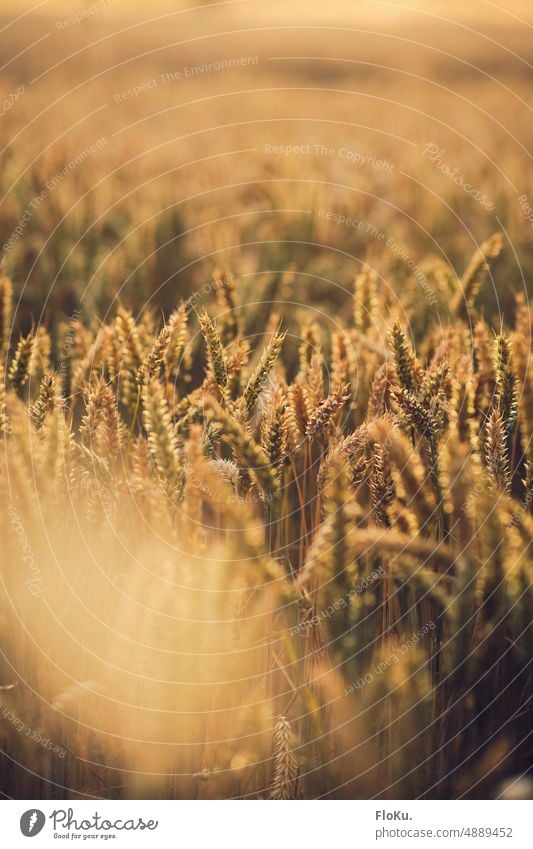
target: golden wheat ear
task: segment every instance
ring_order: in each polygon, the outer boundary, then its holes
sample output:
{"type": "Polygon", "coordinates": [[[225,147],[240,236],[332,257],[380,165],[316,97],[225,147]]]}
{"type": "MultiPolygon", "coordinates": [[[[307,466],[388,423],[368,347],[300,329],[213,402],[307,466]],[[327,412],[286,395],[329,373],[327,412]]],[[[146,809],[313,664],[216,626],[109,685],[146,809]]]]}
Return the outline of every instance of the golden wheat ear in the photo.
{"type": "Polygon", "coordinates": [[[146,380],[142,392],[144,425],[146,430],[150,452],[157,475],[162,486],[172,504],[177,505],[183,495],[184,479],[184,470],[177,439],[166,399],[160,382],[153,378],[146,380]]]}
{"type": "Polygon", "coordinates": [[[11,280],[4,276],[0,278],[0,356],[4,356],[8,351],[11,333],[13,313],[13,286],[11,280]]]}
{"type": "Polygon", "coordinates": [[[418,365],[414,354],[408,342],[405,334],[397,321],[391,329],[389,335],[389,342],[393,353],[397,379],[401,388],[412,394],[416,394],[418,388],[420,375],[418,365]]]}
{"type": "Polygon", "coordinates": [[[364,270],[356,277],[354,285],[354,321],[356,330],[364,334],[373,326],[376,321],[378,315],[377,276],[373,270],[364,270]]]}
{"type": "Polygon", "coordinates": [[[236,295],[237,286],[233,275],[218,269],[213,273],[213,278],[215,282],[218,304],[222,310],[220,335],[223,346],[226,347],[240,337],[241,333],[241,324],[238,318],[238,307],[236,295]]]}
{"type": "Polygon", "coordinates": [[[512,347],[510,340],[502,335],[498,335],[495,341],[495,364],[496,374],[495,405],[501,415],[508,438],[512,435],[517,416],[517,404],[516,381],[513,369],[512,347]]]}
{"type": "Polygon", "coordinates": [[[306,428],[306,436],[309,441],[316,439],[322,438],[325,434],[335,415],[350,397],[349,387],[345,384],[340,383],[332,389],[332,391],[328,396],[315,410],[309,418],[306,428]]]}
{"type": "Polygon", "coordinates": [[[377,419],[392,410],[392,391],[396,382],[396,373],[392,363],[385,362],[376,370],[373,376],[371,386],[368,402],[368,419],[377,419]]]}
{"type": "Polygon", "coordinates": [[[259,362],[253,373],[250,377],[244,389],[243,395],[244,403],[244,414],[246,418],[250,418],[254,411],[257,401],[280,354],[285,337],[285,333],[275,332],[261,355],[259,362]]]}
{"type": "Polygon", "coordinates": [[[137,382],[139,386],[142,386],[146,378],[150,378],[154,377],[159,379],[161,376],[161,369],[165,360],[166,354],[170,340],[170,335],[171,331],[169,325],[164,325],[155,339],[148,353],[144,358],[137,371],[137,382]]]}
{"type": "Polygon", "coordinates": [[[237,421],[211,396],[206,395],[204,399],[203,415],[207,423],[218,430],[218,438],[230,445],[242,462],[242,471],[249,469],[257,482],[262,497],[267,501],[278,497],[280,489],[280,484],[277,471],[270,462],[269,458],[261,446],[257,444],[241,424],[237,421]]]}
{"type": "Polygon", "coordinates": [[[199,316],[199,321],[207,351],[208,367],[208,376],[211,376],[218,390],[220,401],[224,404],[227,396],[228,376],[227,363],[222,342],[215,323],[210,317],[205,309],[199,316]]]}
{"type": "Polygon", "coordinates": [[[287,458],[289,450],[288,442],[289,438],[288,430],[286,424],[286,404],[282,401],[274,400],[273,407],[269,413],[262,421],[261,445],[278,475],[280,475],[284,464],[287,458]]]}
{"type": "Polygon", "coordinates": [[[468,319],[468,313],[473,307],[481,287],[491,269],[493,260],[500,254],[503,242],[501,232],[496,232],[475,251],[460,281],[455,295],[452,300],[451,309],[452,313],[463,319],[468,319]]]}
{"type": "Polygon", "coordinates": [[[119,359],[118,364],[122,393],[122,403],[127,407],[131,408],[137,401],[139,395],[138,386],[138,371],[142,364],[144,357],[144,348],[139,330],[130,311],[120,307],[115,320],[115,329],[117,348],[119,359]]]}
{"type": "Polygon", "coordinates": [[[124,427],[119,414],[117,400],[111,386],[101,377],[86,387],[85,394],[86,410],[80,426],[80,434],[82,441],[100,456],[108,457],[112,461],[116,458],[122,446],[124,439],[124,427]]]}
{"type": "Polygon", "coordinates": [[[182,303],[170,316],[168,322],[169,333],[168,338],[168,343],[164,354],[166,372],[168,376],[175,376],[181,371],[187,368],[188,364],[187,351],[188,339],[188,313],[186,305],[182,303]]]}
{"type": "Polygon", "coordinates": [[[321,354],[322,342],[320,325],[315,321],[309,321],[304,324],[301,330],[301,340],[299,348],[299,366],[300,372],[303,376],[307,371],[312,362],[313,358],[321,354]]]}
{"type": "Polygon", "coordinates": [[[394,501],[395,495],[395,489],[390,466],[390,459],[381,445],[375,444],[370,469],[370,489],[372,504],[377,524],[386,527],[391,527],[391,520],[388,509],[394,501]]]}
{"type": "Polygon", "coordinates": [[[484,442],[484,458],[486,466],[491,476],[500,490],[506,493],[510,492],[511,481],[509,461],[508,444],[505,422],[499,410],[494,408],[490,414],[485,427],[484,442]]]}
{"type": "Polygon", "coordinates": [[[273,733],[272,770],[272,782],[270,794],[270,800],[287,800],[296,799],[298,774],[298,762],[294,752],[296,739],[290,723],[286,716],[280,716],[276,722],[273,733]]]}
{"type": "Polygon", "coordinates": [[[2,361],[0,359],[0,436],[7,434],[9,429],[8,420],[6,400],[6,379],[4,366],[2,361]]]}

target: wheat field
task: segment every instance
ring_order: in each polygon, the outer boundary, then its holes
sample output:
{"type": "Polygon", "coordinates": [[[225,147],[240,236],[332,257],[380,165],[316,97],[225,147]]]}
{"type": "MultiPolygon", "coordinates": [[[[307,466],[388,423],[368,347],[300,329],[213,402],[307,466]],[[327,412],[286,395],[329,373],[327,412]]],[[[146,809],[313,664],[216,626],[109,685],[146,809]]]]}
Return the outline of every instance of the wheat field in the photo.
{"type": "Polygon", "coordinates": [[[533,798],[531,722],[533,429],[532,318],[528,295],[533,267],[529,34],[532,15],[528,4],[452,3],[273,4],[267,13],[257,2],[169,4],[103,3],[74,7],[55,2],[4,5],[0,22],[2,81],[0,325],[0,524],[0,793],[14,799],[377,799],[533,798]]]}

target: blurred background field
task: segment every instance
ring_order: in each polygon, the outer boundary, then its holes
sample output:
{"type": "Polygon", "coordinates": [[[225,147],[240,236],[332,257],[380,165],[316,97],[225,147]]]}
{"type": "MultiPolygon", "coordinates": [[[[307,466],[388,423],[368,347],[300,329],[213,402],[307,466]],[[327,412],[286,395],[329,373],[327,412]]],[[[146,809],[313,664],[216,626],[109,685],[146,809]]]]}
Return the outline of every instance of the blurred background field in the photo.
{"type": "Polygon", "coordinates": [[[25,327],[45,315],[49,322],[80,307],[85,316],[104,315],[117,296],[134,309],[148,302],[167,311],[208,281],[215,267],[226,267],[257,295],[271,291],[278,271],[290,268],[301,301],[344,308],[354,275],[368,261],[397,292],[424,258],[439,256],[460,273],[473,249],[496,229],[504,231],[504,257],[481,296],[481,307],[494,315],[509,310],[514,292],[525,289],[531,272],[531,230],[526,203],[533,205],[530,153],[532,128],[530,104],[533,12],[529,3],[339,2],[331,4],[234,2],[230,3],[109,3],[3,4],[0,36],[2,120],[1,206],[2,271],[12,276],[21,299],[17,318],[25,327]],[[269,154],[267,145],[307,146],[308,153],[269,154]],[[326,212],[357,218],[358,228],[326,219],[326,212]],[[485,206],[456,182],[459,177],[486,202],[485,206]],[[429,144],[443,154],[433,162],[425,150],[429,144]],[[5,246],[25,215],[21,236],[5,246]]]}

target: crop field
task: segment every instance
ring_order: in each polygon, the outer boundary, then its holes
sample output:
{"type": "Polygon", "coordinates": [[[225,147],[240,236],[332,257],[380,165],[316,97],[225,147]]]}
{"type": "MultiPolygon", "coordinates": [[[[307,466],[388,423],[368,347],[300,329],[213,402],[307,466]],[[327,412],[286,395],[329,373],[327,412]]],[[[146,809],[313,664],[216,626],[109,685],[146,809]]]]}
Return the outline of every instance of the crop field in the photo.
{"type": "Polygon", "coordinates": [[[532,683],[533,629],[533,379],[531,291],[533,215],[531,89],[533,12],[528,2],[357,2],[261,4],[254,0],[208,3],[67,2],[6,3],[0,9],[0,789],[4,799],[533,799],[532,683]]]}

